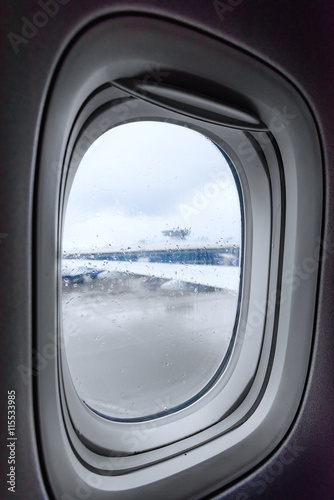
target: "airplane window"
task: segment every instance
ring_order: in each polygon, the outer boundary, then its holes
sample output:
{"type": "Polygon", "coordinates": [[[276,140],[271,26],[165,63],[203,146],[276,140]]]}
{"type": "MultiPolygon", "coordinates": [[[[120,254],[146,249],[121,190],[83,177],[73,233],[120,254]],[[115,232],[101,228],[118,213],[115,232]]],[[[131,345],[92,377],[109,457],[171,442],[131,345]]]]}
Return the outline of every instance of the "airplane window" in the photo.
{"type": "Polygon", "coordinates": [[[72,380],[79,397],[93,411],[112,420],[146,419],[172,412],[189,404],[206,392],[222,369],[233,343],[239,296],[241,267],[242,221],[239,182],[228,158],[211,140],[193,129],[162,121],[136,121],[112,128],[93,143],[81,160],[72,184],[65,213],[62,267],[62,298],[63,336],[67,361],[72,380]]]}
{"type": "Polygon", "coordinates": [[[179,498],[199,498],[228,485],[256,467],[279,446],[295,419],[303,397],[312,350],[318,274],[315,269],[296,288],[293,273],[307,262],[322,234],[323,186],[321,149],[312,115],[303,96],[276,71],[249,54],[206,33],[162,19],[128,14],[103,18],[76,35],[52,75],[43,113],[36,166],[35,253],[36,352],[49,360],[36,375],[37,420],[46,471],[56,498],[89,495],[93,498],[156,498],[156,493],[176,491],[179,498]],[[307,219],[307,231],[299,231],[307,219]]]}

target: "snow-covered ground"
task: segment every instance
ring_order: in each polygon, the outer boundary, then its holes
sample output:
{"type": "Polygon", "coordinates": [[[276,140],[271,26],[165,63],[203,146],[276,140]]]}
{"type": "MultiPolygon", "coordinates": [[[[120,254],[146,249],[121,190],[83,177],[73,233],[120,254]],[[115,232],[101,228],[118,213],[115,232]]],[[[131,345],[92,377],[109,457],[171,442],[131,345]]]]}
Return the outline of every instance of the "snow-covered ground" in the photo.
{"type": "MultiPolygon", "coordinates": [[[[237,292],[239,287],[240,275],[240,267],[231,266],[193,265],[146,262],[88,260],[78,260],[80,259],[68,260],[64,259],[63,262],[62,274],[75,274],[87,269],[103,270],[97,278],[102,279],[113,273],[125,273],[131,275],[154,277],[162,278],[169,281],[170,285],[174,282],[184,282],[198,284],[227,290],[237,292]]],[[[169,287],[166,283],[163,287],[169,287]]]]}

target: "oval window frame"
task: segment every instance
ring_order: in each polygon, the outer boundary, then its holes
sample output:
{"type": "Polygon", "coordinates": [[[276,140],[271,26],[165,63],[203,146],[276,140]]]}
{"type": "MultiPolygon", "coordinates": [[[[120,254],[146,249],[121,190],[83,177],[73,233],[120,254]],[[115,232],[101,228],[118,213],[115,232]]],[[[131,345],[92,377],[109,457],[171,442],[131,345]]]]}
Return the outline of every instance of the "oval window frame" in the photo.
{"type": "MultiPolygon", "coordinates": [[[[142,423],[174,413],[192,404],[210,390],[222,374],[230,360],[234,345],[239,317],[241,294],[241,287],[243,271],[243,250],[244,236],[243,203],[240,182],[236,170],[231,161],[226,155],[214,142],[210,140],[210,144],[205,147],[217,149],[216,154],[222,156],[222,160],[226,162],[231,178],[234,178],[235,186],[239,200],[240,222],[240,244],[239,248],[240,256],[240,263],[237,267],[239,271],[239,284],[236,295],[236,305],[234,318],[230,334],[229,333],[230,340],[224,353],[214,373],[200,389],[182,403],[173,406],[167,409],[140,417],[120,417],[109,415],[83,401],[86,406],[93,412],[109,421],[129,423],[134,422],[142,423]]],[[[71,180],[75,178],[75,175],[81,164],[80,156],[84,158],[87,152],[82,155],[84,150],[82,140],[86,141],[87,136],[92,136],[89,132],[90,127],[97,131],[97,125],[101,125],[101,122],[106,123],[108,112],[103,111],[100,115],[98,109],[92,121],[89,119],[84,125],[79,135],[75,145],[69,167],[71,174],[71,180]]],[[[122,126],[133,123],[169,123],[176,127],[175,120],[170,121],[166,117],[163,121],[156,119],[153,121],[135,118],[133,122],[130,117],[125,123],[115,124],[108,130],[104,132],[92,142],[91,146],[108,132],[119,126],[122,126]]],[[[87,250],[82,253],[85,255],[84,260],[91,260],[91,266],[98,268],[101,261],[97,251],[92,254],[87,250]]],[[[68,182],[64,185],[64,198],[68,200],[74,186],[68,182]]],[[[76,259],[80,253],[79,247],[73,250],[73,256],[69,255],[65,258],[76,259]]],[[[66,363],[66,340],[62,339],[64,347],[64,353],[62,364],[66,363]]],[[[67,207],[63,206],[63,221],[62,225],[64,226],[67,213],[67,207]]],[[[62,323],[62,331],[65,327],[65,323],[63,318],[62,323]]],[[[74,328],[72,322],[69,326],[69,331],[74,328]]],[[[201,133],[202,139],[209,139],[201,133]]],[[[187,130],[192,130],[187,122],[187,130]]],[[[69,366],[66,372],[72,372],[69,366]]],[[[84,289],[79,291],[84,294],[84,289]]],[[[100,268],[104,266],[101,262],[100,268]]],[[[200,132],[194,131],[197,135],[200,132]]],[[[138,113],[142,113],[142,108],[138,113]]],[[[66,260],[62,260],[66,265],[66,260]]],[[[115,379],[113,383],[118,383],[115,379]]],[[[72,385],[76,386],[75,381],[72,385]]],[[[104,260],[109,257],[103,257],[104,260]]],[[[59,298],[61,303],[62,297],[59,298]]],[[[147,108],[147,104],[143,105],[147,108]]],[[[90,154],[94,154],[93,150],[90,154]]],[[[63,251],[59,252],[63,255],[63,251]]],[[[102,252],[104,256],[106,252],[102,252]]]]}
{"type": "MultiPolygon", "coordinates": [[[[91,411],[78,397],[73,384],[66,364],[62,363],[62,369],[66,402],[71,419],[75,424],[75,432],[80,434],[80,438],[91,451],[99,450],[104,453],[129,456],[153,450],[196,434],[201,430],[209,428],[231,412],[243,399],[254,377],[262,347],[265,324],[264,316],[254,328],[247,323],[248,305],[251,302],[261,303],[266,300],[268,281],[260,282],[253,277],[259,275],[266,265],[269,269],[271,257],[272,197],[266,159],[260,155],[244,131],[207,122],[191,117],[185,117],[171,110],[163,108],[145,100],[134,98],[126,92],[113,86],[108,86],[92,97],[82,110],[78,117],[70,139],[72,147],[67,154],[68,168],[64,170],[64,182],[62,190],[65,204],[74,177],[82,156],[91,143],[86,138],[96,136],[100,123],[108,123],[111,127],[137,120],[149,120],[167,121],[189,127],[201,133],[217,145],[229,158],[239,177],[245,214],[243,248],[242,262],[246,253],[252,261],[247,272],[246,266],[242,265],[243,273],[240,289],[240,302],[244,304],[239,311],[233,335],[239,330],[239,341],[233,341],[226,365],[222,364],[212,388],[199,399],[173,413],[159,416],[145,421],[133,419],[123,422],[109,420],[91,411]],[[240,143],[246,142],[254,154],[246,172],[240,159],[237,149],[240,143]],[[126,437],[144,431],[146,437],[133,449],[132,440],[126,437]],[[126,119],[123,119],[124,107],[129,100],[130,104],[126,119]],[[255,249],[260,242],[265,251],[261,254],[255,249]],[[254,211],[259,214],[255,222],[251,218],[254,211]],[[100,104],[104,98],[105,102],[96,109],[92,101],[100,104]],[[94,113],[89,116],[88,109],[94,109],[94,113]],[[248,297],[247,301],[243,300],[244,294],[248,297]],[[150,432],[153,425],[156,432],[150,432]]],[[[272,167],[274,176],[278,171],[272,150],[272,167]]],[[[130,459],[128,467],[133,467],[130,459]]]]}

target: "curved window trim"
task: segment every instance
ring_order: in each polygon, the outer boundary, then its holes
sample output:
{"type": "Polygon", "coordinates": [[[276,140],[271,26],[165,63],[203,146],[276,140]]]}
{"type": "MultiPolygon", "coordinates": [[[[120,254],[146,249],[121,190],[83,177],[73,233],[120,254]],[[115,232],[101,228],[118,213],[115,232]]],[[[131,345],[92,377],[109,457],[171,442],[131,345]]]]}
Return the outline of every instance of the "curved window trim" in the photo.
{"type": "MultiPolygon", "coordinates": [[[[66,360],[62,364],[63,375],[67,405],[70,413],[75,419],[75,427],[80,430],[81,435],[90,448],[113,454],[132,454],[160,447],[184,438],[216,423],[237,404],[238,400],[242,399],[255,374],[261,350],[264,325],[264,318],[256,327],[256,333],[250,334],[247,322],[248,302],[265,302],[268,284],[266,279],[259,281],[254,278],[262,272],[265,265],[269,268],[271,255],[270,235],[271,231],[271,193],[265,168],[260,166],[263,161],[254,150],[254,160],[250,163],[251,173],[246,174],[235,150],[238,143],[245,141],[252,147],[243,132],[201,123],[193,119],[185,121],[180,116],[144,102],[138,101],[137,105],[127,121],[142,119],[166,120],[193,128],[210,138],[223,150],[228,153],[240,176],[246,215],[245,253],[253,256],[251,264],[243,277],[241,307],[237,328],[238,332],[232,354],[222,375],[210,390],[199,399],[176,413],[166,415],[151,422],[127,422],[122,425],[99,417],[84,406],[69,379],[66,360]],[[123,438],[126,425],[130,432],[148,431],[147,437],[136,450],[123,438]],[[253,223],[253,211],[260,214],[253,223]],[[154,424],[155,432],[149,432],[154,424]]],[[[73,161],[69,167],[70,176],[74,176],[81,154],[88,145],[87,138],[92,130],[97,130],[98,123],[104,122],[113,115],[113,106],[110,110],[99,113],[83,127],[73,151],[73,161]]],[[[64,189],[70,190],[70,184],[68,180],[64,189]]],[[[115,120],[114,126],[124,122],[115,120]]],[[[115,100],[120,97],[116,93],[115,100]]],[[[117,109],[114,114],[118,116],[117,109]]]]}
{"type": "MultiPolygon", "coordinates": [[[[37,212],[39,228],[37,246],[38,278],[38,346],[41,351],[50,340],[50,329],[56,342],[57,332],[57,314],[55,301],[57,286],[57,268],[54,264],[58,237],[58,190],[65,151],[71,151],[75,138],[68,140],[80,110],[91,94],[107,80],[119,80],[126,73],[140,74],[148,63],[170,66],[169,52],[175,56],[175,76],[183,69],[191,89],[192,72],[196,73],[197,60],[201,60],[201,73],[210,82],[215,81],[226,89],[232,89],[232,101],[236,95],[245,96],[260,119],[271,131],[272,139],[268,142],[261,131],[246,135],[253,143],[252,149],[246,139],[237,145],[238,152],[247,167],[257,141],[269,166],[273,166],[273,159],[282,156],[283,171],[275,177],[270,173],[273,209],[272,223],[281,235],[280,209],[280,193],[286,196],[286,233],[290,238],[276,238],[278,232],[273,229],[271,263],[276,260],[276,267],[271,268],[267,283],[270,303],[250,304],[250,313],[257,311],[266,322],[261,354],[252,384],[243,401],[219,422],[213,420],[212,425],[178,442],[153,451],[148,462],[156,465],[144,467],[143,453],[131,457],[105,458],[111,453],[96,446],[95,435],[87,448],[81,437],[81,427],[74,431],[71,415],[57,389],[61,379],[57,362],[50,362],[38,379],[41,420],[41,436],[53,488],[57,492],[74,491],[73,474],[85,482],[97,498],[108,498],[130,488],[135,498],[139,493],[150,497],[150,488],[165,487],[172,484],[180,488],[186,498],[196,497],[199,488],[206,492],[228,483],[253,466],[279,443],[293,420],[302,395],[311,346],[317,272],[310,274],[297,295],[293,285],[293,268],[313,254],[321,227],[322,189],[321,158],[316,129],[305,103],[288,83],[267,67],[223,44],[206,36],[163,21],[126,17],[105,21],[91,29],[78,40],[65,60],[49,103],[40,161],[39,192],[37,212]],[[185,62],[176,56],[173,42],[181,32],[187,39],[194,57],[185,62]],[[146,60],[140,49],[132,45],[136,34],[145,34],[146,60]],[[184,479],[198,473],[204,479],[193,486],[189,480],[185,492],[184,479]],[[308,233],[298,234],[301,216],[309,219],[308,233]],[[116,49],[107,55],[98,49],[107,40],[116,49]],[[205,63],[205,54],[216,60],[216,64],[205,63]],[[55,437],[59,440],[57,458],[53,445],[55,437]],[[75,65],[79,61],[94,61],[94,68],[89,64],[75,65]],[[271,295],[279,287],[278,300],[271,300],[271,295]],[[284,124],[285,109],[293,119],[284,124]],[[64,474],[55,473],[61,460],[64,474]],[[220,70],[218,62],[222,58],[226,67],[220,70]],[[162,42],[152,46],[151,37],[162,42]],[[298,313],[301,309],[306,312],[302,319],[298,313]],[[277,261],[281,250],[282,262],[277,261]]],[[[139,452],[149,432],[129,427],[124,435],[131,440],[134,454],[139,452]]],[[[245,271],[248,258],[252,267],[256,256],[245,250],[245,271]]]]}

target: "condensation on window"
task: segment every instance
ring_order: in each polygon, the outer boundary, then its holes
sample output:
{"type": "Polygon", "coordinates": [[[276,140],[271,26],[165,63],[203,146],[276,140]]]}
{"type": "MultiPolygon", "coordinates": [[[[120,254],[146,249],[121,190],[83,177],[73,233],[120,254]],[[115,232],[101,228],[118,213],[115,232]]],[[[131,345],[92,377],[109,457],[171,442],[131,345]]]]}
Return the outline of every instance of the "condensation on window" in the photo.
{"type": "Polygon", "coordinates": [[[240,266],[242,231],[241,202],[236,178],[225,155],[213,142],[197,131],[167,122],[139,121],[118,126],[105,133],[93,143],[81,160],[71,187],[64,218],[62,268],[62,330],[66,360],[77,394],[88,407],[106,417],[119,420],[143,419],[175,411],[197,398],[208,388],[222,365],[232,339],[237,313],[241,271],[240,266]]]}

